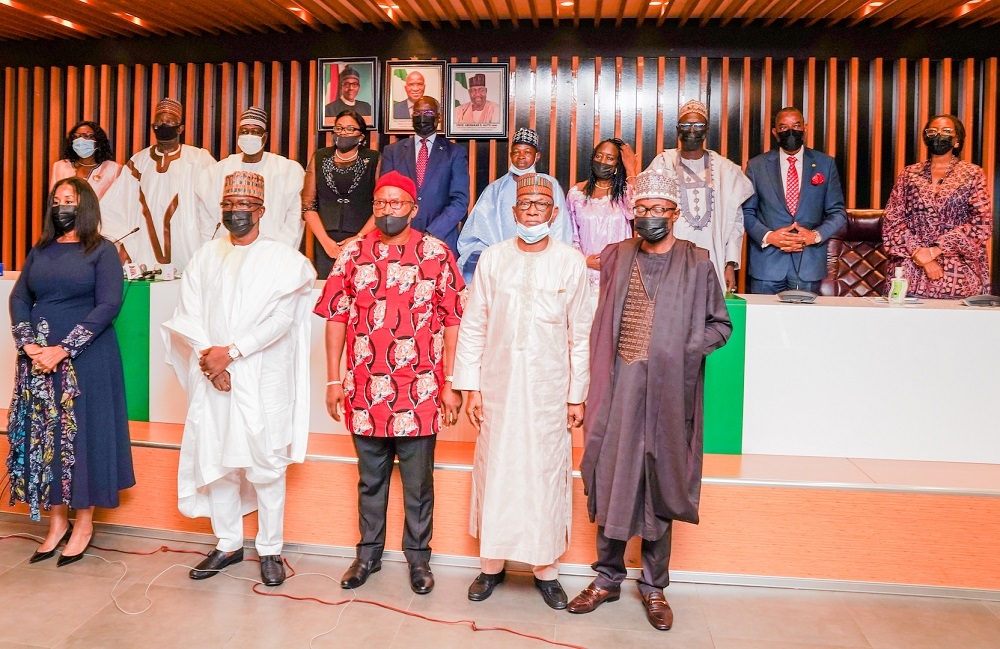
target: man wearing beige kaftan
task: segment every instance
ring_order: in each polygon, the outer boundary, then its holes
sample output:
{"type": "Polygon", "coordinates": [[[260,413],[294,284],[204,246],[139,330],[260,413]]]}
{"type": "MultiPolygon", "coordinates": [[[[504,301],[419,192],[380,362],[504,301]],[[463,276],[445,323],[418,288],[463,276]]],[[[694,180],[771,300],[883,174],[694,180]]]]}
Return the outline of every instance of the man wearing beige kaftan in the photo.
{"type": "Polygon", "coordinates": [[[572,427],[581,424],[589,379],[589,334],[592,315],[585,260],[581,253],[549,236],[549,226],[557,216],[551,180],[542,175],[526,174],[517,180],[517,197],[511,218],[517,221],[517,236],[487,248],[480,257],[459,335],[453,388],[470,391],[466,413],[480,431],[474,459],[470,533],[479,538],[482,572],[469,588],[469,600],[484,601],[504,578],[504,559],[533,565],[535,584],[550,607],[564,609],[568,600],[558,581],[558,560],[568,545],[571,520],[572,427]]]}

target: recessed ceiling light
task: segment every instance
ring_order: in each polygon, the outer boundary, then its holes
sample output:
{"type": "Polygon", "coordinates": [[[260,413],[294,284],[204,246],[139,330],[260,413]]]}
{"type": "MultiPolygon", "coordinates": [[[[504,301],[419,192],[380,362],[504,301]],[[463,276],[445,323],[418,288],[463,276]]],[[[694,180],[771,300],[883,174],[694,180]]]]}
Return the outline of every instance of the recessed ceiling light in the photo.
{"type": "Polygon", "coordinates": [[[665,3],[659,0],[654,0],[650,2],[649,1],[649,6],[660,6],[664,4],[665,3]]]}
{"type": "Polygon", "coordinates": [[[575,2],[572,0],[567,0],[560,2],[560,5],[566,7],[570,7],[574,6],[575,2]]]}
{"type": "Polygon", "coordinates": [[[884,2],[878,1],[874,1],[876,2],[870,2],[868,5],[869,7],[876,8],[880,7],[884,5],[884,2]]]}

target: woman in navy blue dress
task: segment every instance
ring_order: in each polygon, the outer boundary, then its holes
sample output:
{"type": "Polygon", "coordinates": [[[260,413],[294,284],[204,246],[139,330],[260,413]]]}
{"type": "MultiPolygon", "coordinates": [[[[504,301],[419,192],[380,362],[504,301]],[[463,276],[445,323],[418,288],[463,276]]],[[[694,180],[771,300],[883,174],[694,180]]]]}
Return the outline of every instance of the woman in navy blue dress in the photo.
{"type": "Polygon", "coordinates": [[[119,505],[119,491],[134,485],[121,355],[112,323],[121,308],[123,279],[116,247],[100,235],[100,212],[97,196],[87,182],[75,177],[59,181],[53,188],[40,239],[29,253],[9,300],[14,339],[18,349],[15,388],[9,414],[8,433],[10,448],[7,464],[11,485],[11,501],[27,502],[32,519],[40,520],[40,510],[50,510],[49,534],[30,561],[35,562],[51,558],[61,543],[67,543],[57,565],[62,566],[80,559],[92,539],[94,507],[114,508],[119,505]],[[69,522],[69,508],[76,510],[75,528],[69,522]]]}

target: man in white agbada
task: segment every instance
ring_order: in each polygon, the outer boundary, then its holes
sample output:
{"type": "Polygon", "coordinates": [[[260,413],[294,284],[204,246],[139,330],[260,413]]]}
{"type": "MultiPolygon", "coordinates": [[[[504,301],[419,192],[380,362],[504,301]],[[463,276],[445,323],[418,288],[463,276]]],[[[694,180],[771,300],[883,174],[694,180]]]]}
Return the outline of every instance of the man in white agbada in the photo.
{"type": "Polygon", "coordinates": [[[700,101],[690,100],[681,107],[677,130],[679,149],[667,149],[653,159],[647,170],[669,170],[677,179],[680,191],[680,217],[674,222],[673,231],[675,238],[689,241],[708,251],[724,291],[734,292],[737,286],[736,271],[741,264],[744,229],[742,205],[754,192],[752,183],[737,165],[715,152],[704,149],[709,127],[708,108],[700,101]]]}
{"type": "Polygon", "coordinates": [[[200,208],[203,218],[213,223],[214,238],[225,237],[227,231],[217,226],[221,221],[221,211],[218,200],[228,175],[239,170],[257,173],[264,177],[267,190],[264,204],[267,216],[260,224],[260,234],[298,250],[301,242],[304,225],[301,212],[301,195],[304,179],[304,169],[299,163],[283,156],[264,151],[269,139],[268,115],[262,108],[250,107],[240,117],[238,128],[238,142],[239,151],[216,163],[209,173],[203,175],[198,189],[200,208]]]}
{"type": "Polygon", "coordinates": [[[469,391],[466,413],[479,431],[473,468],[470,533],[480,539],[481,573],[467,591],[470,601],[484,601],[505,577],[504,560],[513,560],[533,565],[535,584],[547,605],[557,610],[567,607],[567,597],[558,580],[558,560],[568,546],[572,507],[572,428],[582,423],[589,380],[589,334],[592,316],[585,259],[579,251],[548,236],[550,223],[557,218],[551,181],[540,175],[523,175],[517,181],[517,201],[512,211],[518,236],[488,248],[481,256],[459,332],[453,387],[469,391]]]}
{"type": "MultiPolygon", "coordinates": [[[[458,265],[467,283],[471,283],[480,254],[488,247],[514,237],[516,233],[516,223],[511,217],[511,209],[516,201],[517,179],[525,174],[536,174],[535,166],[540,157],[538,135],[533,129],[521,128],[515,132],[510,151],[510,167],[509,172],[488,185],[477,200],[460,233],[458,241],[459,260],[458,265]]],[[[569,214],[565,207],[564,194],[557,180],[547,174],[537,174],[552,183],[554,204],[558,215],[550,227],[550,235],[564,243],[572,245],[573,235],[569,214]]]]}
{"type": "Polygon", "coordinates": [[[127,235],[119,244],[125,252],[122,258],[146,266],[151,271],[156,264],[171,264],[182,271],[197,249],[211,238],[215,222],[199,216],[197,189],[199,179],[217,162],[207,150],[179,143],[184,129],[182,104],[168,97],[156,104],[152,126],[156,143],[132,156],[115,182],[101,200],[102,234],[111,241],[127,235]]]}
{"type": "Polygon", "coordinates": [[[259,221],[264,215],[264,178],[251,172],[236,171],[227,178],[222,198],[223,223],[230,236],[209,242],[195,254],[181,280],[179,302],[173,317],[162,325],[168,358],[188,396],[188,412],[182,440],[178,473],[178,500],[181,513],[189,517],[210,517],[219,544],[190,574],[191,579],[204,579],[243,559],[243,515],[258,509],[257,553],[260,557],[262,582],[278,586],[286,577],[281,558],[286,465],[304,460],[308,434],[308,368],[311,291],[316,275],[308,259],[284,244],[259,236],[259,221]]]}

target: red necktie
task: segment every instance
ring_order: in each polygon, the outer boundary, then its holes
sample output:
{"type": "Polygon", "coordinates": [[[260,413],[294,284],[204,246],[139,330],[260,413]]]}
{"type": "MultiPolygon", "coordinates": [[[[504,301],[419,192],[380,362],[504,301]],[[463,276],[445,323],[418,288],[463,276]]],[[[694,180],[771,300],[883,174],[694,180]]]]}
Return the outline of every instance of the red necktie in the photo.
{"type": "Polygon", "coordinates": [[[422,187],[425,175],[428,159],[427,139],[423,138],[420,138],[420,149],[418,153],[416,167],[417,184],[418,188],[422,187]]]}
{"type": "Polygon", "coordinates": [[[787,173],[786,188],[786,203],[791,214],[794,215],[798,206],[800,195],[799,177],[796,168],[796,158],[789,155],[788,160],[789,165],[787,173]]]}

